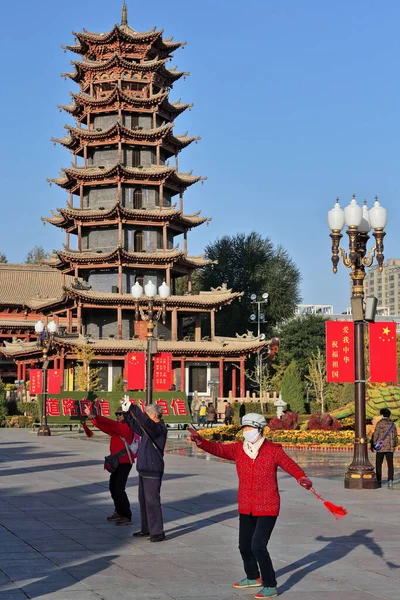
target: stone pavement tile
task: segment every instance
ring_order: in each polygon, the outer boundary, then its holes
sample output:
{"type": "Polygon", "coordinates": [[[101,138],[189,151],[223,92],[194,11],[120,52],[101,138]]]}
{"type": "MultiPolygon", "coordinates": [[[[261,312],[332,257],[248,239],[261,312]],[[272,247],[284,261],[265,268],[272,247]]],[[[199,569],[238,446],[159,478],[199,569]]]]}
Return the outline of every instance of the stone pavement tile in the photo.
{"type": "MultiPolygon", "coordinates": [[[[386,597],[380,595],[376,596],[375,594],[366,591],[352,590],[351,594],[348,598],[342,596],[342,600],[382,600],[386,597]]],[[[310,592],[310,596],[314,600],[338,600],[338,593],[334,591],[326,591],[324,592],[310,592]]],[[[389,600],[398,600],[400,594],[398,594],[389,600]]],[[[293,594],[293,599],[295,598],[294,591],[288,592],[293,594]]],[[[281,596],[287,599],[286,593],[281,596]]]]}
{"type": "MultiPolygon", "coordinates": [[[[53,593],[48,591],[45,595],[39,596],[43,600],[100,600],[100,596],[96,593],[88,590],[86,591],[75,591],[61,590],[53,593]]],[[[1,595],[0,596],[0,600],[2,600],[1,595]]],[[[36,598],[33,595],[32,598],[36,598]]],[[[23,597],[26,599],[26,596],[23,597]]]]}
{"type": "Polygon", "coordinates": [[[159,582],[155,577],[153,583],[162,591],[175,599],[186,598],[192,598],[200,595],[204,598],[220,599],[222,590],[220,586],[210,583],[205,580],[199,580],[194,577],[189,577],[185,580],[181,581],[171,580],[159,582]]]}
{"type": "Polygon", "coordinates": [[[9,542],[0,545],[0,565],[1,563],[1,557],[3,554],[16,553],[24,553],[32,551],[32,547],[20,540],[16,542],[9,542]]]}
{"type": "Polygon", "coordinates": [[[152,587],[143,586],[142,588],[136,589],[133,595],[131,590],[118,588],[117,592],[109,589],[101,590],[101,598],[104,600],[170,600],[173,598],[171,596],[152,587]]]}
{"type": "Polygon", "coordinates": [[[27,596],[20,590],[16,589],[10,590],[4,590],[2,591],[0,587],[0,600],[26,600],[27,596]]]}
{"type": "Polygon", "coordinates": [[[63,584],[63,582],[52,582],[48,583],[44,580],[30,583],[21,586],[20,589],[25,593],[28,598],[35,598],[45,596],[48,594],[54,594],[68,591],[69,592],[78,594],[88,591],[87,587],[80,583],[75,582],[73,585],[63,584]]]}
{"type": "Polygon", "coordinates": [[[54,539],[35,540],[31,542],[31,546],[40,552],[49,552],[53,551],[68,552],[79,551],[85,549],[82,545],[72,540],[69,540],[60,536],[58,539],[52,540],[54,539]]]}

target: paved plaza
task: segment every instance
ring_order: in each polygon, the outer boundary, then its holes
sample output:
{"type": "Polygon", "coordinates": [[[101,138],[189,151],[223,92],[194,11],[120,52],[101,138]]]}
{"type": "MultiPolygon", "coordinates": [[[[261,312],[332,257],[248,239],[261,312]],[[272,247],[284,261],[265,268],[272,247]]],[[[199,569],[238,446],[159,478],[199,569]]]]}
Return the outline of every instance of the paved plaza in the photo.
{"type": "MultiPolygon", "coordinates": [[[[162,493],[163,507],[168,541],[156,544],[131,537],[139,524],[136,473],[131,477],[128,491],[132,504],[135,526],[120,528],[104,520],[111,511],[106,472],[102,470],[102,459],[107,452],[106,437],[97,432],[91,440],[72,433],[55,434],[50,438],[39,438],[29,430],[7,430],[0,430],[0,600],[21,600],[27,598],[42,598],[50,600],[118,600],[217,599],[221,600],[253,598],[254,591],[238,592],[231,585],[244,575],[237,546],[236,477],[234,466],[226,462],[188,455],[184,434],[171,433],[162,493]]],[[[316,498],[284,473],[280,474],[282,509],[270,546],[278,578],[280,596],[286,600],[347,600],[383,599],[398,600],[400,596],[400,483],[393,490],[347,491],[343,489],[342,470],[350,454],[324,455],[317,453],[297,453],[294,457],[304,465],[318,492],[330,500],[346,507],[350,513],[343,521],[336,521],[316,498]]]]}

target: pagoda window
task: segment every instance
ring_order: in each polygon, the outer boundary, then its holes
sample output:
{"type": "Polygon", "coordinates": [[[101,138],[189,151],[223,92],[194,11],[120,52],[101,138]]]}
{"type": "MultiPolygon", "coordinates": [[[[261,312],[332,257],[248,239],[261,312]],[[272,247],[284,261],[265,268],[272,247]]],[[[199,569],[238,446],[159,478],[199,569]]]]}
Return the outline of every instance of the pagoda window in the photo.
{"type": "Polygon", "coordinates": [[[136,282],[139,283],[143,288],[144,284],[144,277],[142,276],[136,276],[135,279],[135,284],[136,282]]]}
{"type": "Polygon", "coordinates": [[[134,251],[137,252],[143,252],[144,250],[144,232],[142,231],[136,231],[134,234],[134,251]]]}
{"type": "Polygon", "coordinates": [[[130,165],[133,167],[138,167],[141,163],[141,159],[140,150],[138,149],[133,149],[131,155],[132,164],[130,165]]]}
{"type": "Polygon", "coordinates": [[[131,128],[133,129],[137,129],[139,126],[139,116],[138,114],[135,114],[131,115],[131,128]]]}
{"type": "Polygon", "coordinates": [[[134,209],[138,210],[142,208],[143,204],[143,198],[142,189],[139,188],[134,190],[133,195],[133,209],[134,209]]]}

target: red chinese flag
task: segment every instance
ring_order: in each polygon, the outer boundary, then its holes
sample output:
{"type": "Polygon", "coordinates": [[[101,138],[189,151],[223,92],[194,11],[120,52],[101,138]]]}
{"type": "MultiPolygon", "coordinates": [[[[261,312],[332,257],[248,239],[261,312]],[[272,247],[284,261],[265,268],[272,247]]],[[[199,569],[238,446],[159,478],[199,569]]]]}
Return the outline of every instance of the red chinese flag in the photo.
{"type": "Polygon", "coordinates": [[[30,393],[31,395],[42,394],[42,369],[30,369],[30,393]]]}
{"type": "Polygon", "coordinates": [[[370,363],[370,382],[378,383],[387,382],[397,382],[398,378],[396,332],[396,322],[377,322],[369,324],[369,341],[370,363]]]}
{"type": "Polygon", "coordinates": [[[48,369],[47,374],[47,392],[50,394],[59,394],[61,390],[61,376],[62,372],[58,369],[48,369]]]}
{"type": "Polygon", "coordinates": [[[326,321],[326,374],[328,382],[355,382],[354,346],[354,323],[351,321],[326,321]]]}
{"type": "Polygon", "coordinates": [[[145,352],[133,352],[126,355],[125,367],[125,371],[127,383],[127,390],[141,390],[145,389],[145,352]]]}
{"type": "Polygon", "coordinates": [[[153,372],[153,388],[155,391],[166,390],[170,390],[172,386],[172,353],[158,353],[154,355],[153,372]]]}

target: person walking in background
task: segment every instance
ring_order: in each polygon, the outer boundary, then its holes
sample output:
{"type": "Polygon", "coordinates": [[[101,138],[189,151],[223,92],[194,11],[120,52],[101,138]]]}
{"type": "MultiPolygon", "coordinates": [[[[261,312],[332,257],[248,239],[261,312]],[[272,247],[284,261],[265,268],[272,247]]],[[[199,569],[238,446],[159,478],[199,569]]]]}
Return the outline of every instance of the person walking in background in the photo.
{"type": "Polygon", "coordinates": [[[242,424],[242,420],[246,413],[246,408],[244,400],[242,400],[240,405],[239,412],[239,416],[240,424],[242,424]]]}
{"type": "Polygon", "coordinates": [[[212,402],[209,402],[207,408],[207,429],[209,425],[212,428],[215,421],[215,418],[216,412],[212,402]]]}
{"type": "Polygon", "coordinates": [[[114,505],[114,512],[107,519],[107,521],[115,522],[117,526],[132,525],[131,519],[132,515],[129,501],[126,491],[126,485],[129,474],[135,461],[136,454],[133,454],[129,448],[133,441],[140,442],[140,437],[133,432],[125,422],[122,409],[119,407],[115,413],[117,420],[115,421],[100,415],[93,415],[87,405],[84,409],[85,415],[91,420],[92,424],[102,431],[110,436],[110,455],[118,455],[118,465],[115,470],[110,474],[109,485],[109,489],[114,505]]]}
{"type": "Polygon", "coordinates": [[[232,425],[233,419],[233,409],[230,403],[228,401],[225,407],[225,411],[224,424],[227,425],[232,425]]]}
{"type": "Polygon", "coordinates": [[[386,458],[388,473],[388,487],[393,488],[394,470],[394,452],[398,443],[398,439],[396,425],[390,418],[391,412],[387,407],[380,410],[382,418],[376,425],[372,438],[371,450],[376,451],[376,473],[378,484],[381,487],[382,477],[382,467],[385,456],[386,458]]]}
{"type": "Polygon", "coordinates": [[[145,413],[128,399],[123,401],[122,406],[125,421],[133,431],[141,436],[141,442],[139,446],[137,458],[137,469],[139,476],[139,501],[141,517],[141,529],[133,534],[134,537],[149,537],[151,542],[159,542],[164,541],[165,537],[160,496],[161,486],[164,469],[164,452],[167,436],[167,428],[162,418],[162,408],[155,403],[145,407],[145,413]]]}
{"type": "Polygon", "coordinates": [[[203,399],[199,407],[198,414],[198,425],[200,426],[204,426],[206,425],[207,413],[207,405],[206,405],[204,400],[203,399]]]}
{"type": "Polygon", "coordinates": [[[312,488],[312,483],[298,464],[293,461],[283,450],[281,445],[266,440],[262,434],[267,422],[261,414],[249,413],[243,417],[243,431],[244,441],[229,443],[211,442],[200,436],[198,432],[189,428],[191,439],[201,449],[213,455],[230,460],[235,461],[239,482],[238,496],[239,510],[239,548],[243,561],[246,577],[233,585],[239,589],[262,587],[254,597],[258,599],[276,597],[278,593],[275,573],[267,546],[280,511],[280,498],[277,479],[277,467],[281,468],[296,479],[299,484],[307,489],[312,488]]]}

